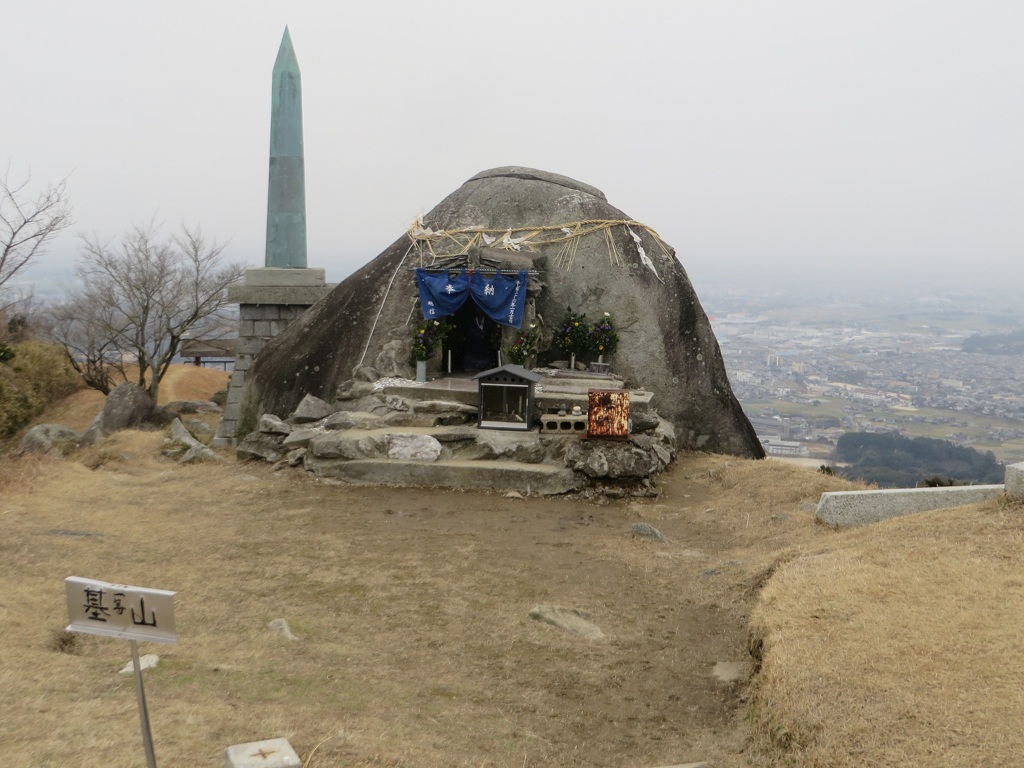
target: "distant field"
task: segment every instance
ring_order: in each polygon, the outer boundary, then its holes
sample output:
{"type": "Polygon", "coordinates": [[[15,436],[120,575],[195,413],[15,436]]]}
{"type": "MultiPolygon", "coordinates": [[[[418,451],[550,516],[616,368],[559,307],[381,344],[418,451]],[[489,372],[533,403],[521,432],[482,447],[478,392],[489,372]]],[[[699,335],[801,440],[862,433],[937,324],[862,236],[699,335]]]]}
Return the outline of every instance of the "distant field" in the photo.
{"type": "MultiPolygon", "coordinates": [[[[895,429],[905,436],[947,439],[950,434],[961,434],[978,440],[971,446],[980,451],[992,451],[1001,462],[1016,463],[1024,460],[1024,439],[1001,442],[990,438],[996,430],[1021,430],[1024,426],[1018,421],[995,417],[942,409],[922,408],[911,411],[876,408],[860,411],[855,415],[859,422],[873,422],[872,426],[895,429]],[[949,419],[956,423],[944,423],[936,424],[908,420],[912,418],[949,419]],[[896,421],[891,424],[881,420],[896,421]]],[[[822,400],[819,406],[808,405],[779,400],[759,400],[742,402],[744,410],[749,414],[757,414],[769,407],[781,415],[789,417],[801,417],[809,420],[824,416],[833,416],[841,419],[853,415],[842,411],[850,402],[842,400],[822,400]]]]}

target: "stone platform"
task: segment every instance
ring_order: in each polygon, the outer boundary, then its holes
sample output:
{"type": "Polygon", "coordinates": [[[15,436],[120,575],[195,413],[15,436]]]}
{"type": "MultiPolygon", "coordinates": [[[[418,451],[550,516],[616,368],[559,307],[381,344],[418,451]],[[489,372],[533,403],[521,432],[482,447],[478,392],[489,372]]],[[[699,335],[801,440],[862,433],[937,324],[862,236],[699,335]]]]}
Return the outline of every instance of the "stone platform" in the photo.
{"type": "MultiPolygon", "coordinates": [[[[545,432],[538,423],[532,430],[481,429],[477,427],[477,381],[454,377],[425,382],[390,379],[348,387],[333,405],[307,396],[286,421],[265,414],[257,431],[243,439],[236,450],[240,459],[261,459],[285,466],[300,466],[318,476],[361,485],[392,485],[516,491],[525,495],[559,494],[612,483],[644,496],[655,493],[648,477],[663,470],[675,454],[675,429],[650,409],[650,394],[641,392],[636,402],[646,415],[636,421],[638,432],[623,440],[588,439],[584,430],[545,432]]],[[[580,376],[568,382],[558,381],[550,409],[569,407],[564,398],[577,398],[584,408],[589,388],[620,389],[622,383],[580,376]]]]}
{"type": "MultiPolygon", "coordinates": [[[[580,372],[559,371],[555,373],[544,373],[535,390],[535,404],[540,413],[554,413],[563,408],[570,413],[574,406],[578,406],[584,411],[588,408],[589,389],[624,389],[624,383],[622,379],[613,375],[605,375],[580,372]]],[[[441,399],[451,400],[476,407],[478,403],[477,382],[469,377],[446,377],[442,376],[426,382],[407,382],[389,383],[381,389],[385,393],[418,400],[441,399]]],[[[652,411],[653,393],[641,389],[630,389],[630,413],[646,413],[652,411]]]]}

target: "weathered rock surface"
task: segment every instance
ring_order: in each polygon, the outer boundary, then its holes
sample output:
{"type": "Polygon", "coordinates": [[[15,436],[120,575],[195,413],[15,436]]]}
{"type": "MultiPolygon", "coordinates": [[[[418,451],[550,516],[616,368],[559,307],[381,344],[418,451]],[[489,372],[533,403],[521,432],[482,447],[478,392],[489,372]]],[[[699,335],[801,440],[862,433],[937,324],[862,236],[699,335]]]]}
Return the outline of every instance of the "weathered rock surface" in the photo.
{"type": "Polygon", "coordinates": [[[567,445],[565,456],[565,465],[594,479],[603,478],[613,479],[644,478],[663,470],[667,464],[668,452],[660,445],[649,438],[645,446],[636,437],[629,440],[580,440],[572,442],[567,445]]]}
{"type": "Polygon", "coordinates": [[[171,424],[170,433],[171,439],[181,447],[163,452],[170,457],[177,458],[179,463],[186,464],[205,462],[224,462],[225,460],[211,449],[195,438],[177,417],[171,424]]]}
{"type": "Polygon", "coordinates": [[[88,429],[82,440],[83,444],[92,444],[105,436],[120,430],[136,427],[153,419],[157,409],[148,393],[136,384],[126,382],[119,385],[107,396],[103,409],[88,429]]]}
{"type": "Polygon", "coordinates": [[[29,452],[42,453],[56,452],[66,455],[78,447],[82,439],[82,434],[66,426],[57,424],[41,424],[33,427],[23,436],[21,443],[21,450],[29,452]]]}
{"type": "Polygon", "coordinates": [[[259,432],[253,432],[241,440],[236,448],[236,457],[241,460],[262,460],[274,462],[280,459],[284,452],[280,446],[282,436],[259,432]]]}
{"type": "Polygon", "coordinates": [[[387,450],[383,433],[350,433],[346,431],[332,431],[317,436],[311,439],[307,447],[307,451],[316,457],[332,459],[348,459],[377,458],[384,457],[387,450]]]}
{"type": "Polygon", "coordinates": [[[258,430],[263,433],[270,434],[289,435],[293,427],[276,416],[272,414],[263,414],[260,418],[258,430]]]}
{"type": "Polygon", "coordinates": [[[656,528],[648,523],[644,522],[633,523],[632,530],[633,534],[644,538],[648,538],[665,544],[667,541],[663,534],[656,528]]]}
{"type": "Polygon", "coordinates": [[[325,418],[331,414],[333,410],[329,404],[323,400],[308,393],[297,406],[291,418],[294,423],[302,423],[313,422],[325,418]]]}
{"type": "Polygon", "coordinates": [[[434,462],[440,457],[442,450],[441,443],[430,435],[395,433],[388,433],[386,437],[387,455],[389,459],[409,460],[428,462],[434,462]]]}
{"type": "MultiPolygon", "coordinates": [[[[657,411],[676,426],[680,448],[696,448],[757,458],[764,456],[762,446],[731,390],[716,339],[688,277],[671,249],[663,250],[658,240],[644,227],[619,225],[580,239],[571,266],[558,262],[560,243],[514,254],[539,270],[544,286],[534,299],[536,312],[555,323],[568,306],[596,317],[602,311],[612,312],[618,322],[622,344],[611,360],[615,372],[655,393],[657,411]],[[619,256],[618,264],[609,260],[609,235],[619,256]],[[632,237],[640,237],[643,254],[632,237]]],[[[353,274],[267,345],[248,374],[239,427],[242,434],[256,429],[260,413],[291,413],[306,393],[331,401],[358,366],[369,364],[382,376],[412,376],[409,302],[416,294],[413,271],[406,269],[409,237],[404,233],[391,247],[353,274]]],[[[527,168],[507,167],[480,172],[424,216],[425,225],[435,230],[475,227],[498,228],[566,225],[585,220],[625,221],[632,218],[609,204],[601,190],[563,176],[527,168]]],[[[555,353],[543,350],[539,362],[549,362],[555,353]]]]}
{"type": "Polygon", "coordinates": [[[327,418],[324,423],[325,429],[333,430],[360,429],[366,430],[382,428],[385,423],[381,417],[371,413],[355,411],[340,411],[327,418]]]}
{"type": "Polygon", "coordinates": [[[313,438],[323,433],[323,428],[311,428],[310,427],[294,429],[289,435],[288,434],[280,444],[283,449],[290,450],[308,445],[309,441],[313,438]]]}

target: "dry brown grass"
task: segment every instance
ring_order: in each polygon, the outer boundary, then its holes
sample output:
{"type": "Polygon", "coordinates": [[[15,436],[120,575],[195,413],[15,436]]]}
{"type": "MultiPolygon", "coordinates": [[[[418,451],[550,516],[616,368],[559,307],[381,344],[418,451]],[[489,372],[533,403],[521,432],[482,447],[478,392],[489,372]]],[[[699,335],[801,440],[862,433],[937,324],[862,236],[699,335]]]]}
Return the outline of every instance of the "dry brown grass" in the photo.
{"type": "Polygon", "coordinates": [[[754,698],[759,746],[771,765],[830,766],[1021,765],[1024,745],[1024,667],[1021,663],[1021,621],[1024,605],[1024,507],[996,501],[980,505],[905,517],[841,534],[824,551],[793,560],[781,568],[767,586],[753,618],[754,637],[763,648],[763,665],[754,698]]]}
{"type": "MultiPolygon", "coordinates": [[[[187,365],[172,365],[161,383],[159,400],[161,405],[176,400],[209,400],[214,393],[226,387],[230,374],[223,371],[187,365]]],[[[43,418],[36,419],[33,423],[51,423],[62,424],[78,431],[84,431],[103,408],[105,396],[97,390],[85,388],[74,393],[50,405],[43,418]]],[[[20,430],[16,437],[15,444],[29,427],[20,430]]]]}
{"type": "Polygon", "coordinates": [[[714,663],[745,658],[747,617],[765,570],[786,547],[834,535],[812,523],[806,508],[821,481],[813,474],[768,466],[770,485],[797,482],[802,488],[768,488],[766,500],[744,487],[748,463],[701,455],[686,457],[667,479],[664,498],[599,507],[567,499],[517,500],[486,495],[394,489],[358,489],[312,482],[300,473],[274,473],[262,466],[178,466],[159,457],[159,433],[123,432],[68,460],[52,462],[32,492],[5,493],[0,501],[0,571],[6,587],[0,606],[0,690],[0,758],[5,764],[43,766],[142,765],[131,679],[115,673],[129,659],[126,643],[87,636],[74,648],[61,643],[58,630],[67,623],[61,580],[76,575],[177,590],[178,644],[146,648],[163,659],[146,677],[158,757],[168,765],[215,764],[226,745],[283,734],[307,757],[318,766],[651,766],[713,758],[718,768],[741,767],[747,731],[741,697],[712,677],[714,663]],[[543,602],[577,607],[591,612],[609,640],[593,644],[528,619],[529,609],[543,602]],[[630,537],[630,525],[648,519],[670,538],[666,546],[630,537]],[[268,620],[285,617],[301,641],[291,644],[265,628],[268,620]]]}
{"type": "Polygon", "coordinates": [[[821,492],[854,487],[843,481],[777,462],[749,462],[708,455],[684,455],[663,480],[663,497],[600,507],[568,499],[509,500],[495,495],[339,486],[258,465],[179,466],[160,457],[160,433],[126,431],[68,459],[0,460],[0,657],[0,764],[42,766],[143,765],[131,676],[115,674],[129,660],[127,643],[92,637],[66,638],[62,578],[75,575],[177,590],[178,644],[143,648],[163,659],[145,678],[160,765],[219,764],[226,745],[275,736],[288,737],[310,766],[598,766],[640,768],[710,759],[714,766],[1015,765],[1023,745],[1016,726],[1024,712],[1019,657],[1023,510],[995,504],[904,518],[857,531],[835,532],[813,522],[813,506],[821,492]],[[526,618],[530,608],[543,602],[586,609],[609,637],[604,643],[587,642],[526,618]],[[714,682],[714,663],[745,659],[752,611],[755,640],[763,647],[762,675],[750,693],[714,682]],[[669,538],[664,545],[629,536],[633,521],[649,521],[669,538]],[[265,627],[281,616],[301,640],[292,644],[265,627]]]}

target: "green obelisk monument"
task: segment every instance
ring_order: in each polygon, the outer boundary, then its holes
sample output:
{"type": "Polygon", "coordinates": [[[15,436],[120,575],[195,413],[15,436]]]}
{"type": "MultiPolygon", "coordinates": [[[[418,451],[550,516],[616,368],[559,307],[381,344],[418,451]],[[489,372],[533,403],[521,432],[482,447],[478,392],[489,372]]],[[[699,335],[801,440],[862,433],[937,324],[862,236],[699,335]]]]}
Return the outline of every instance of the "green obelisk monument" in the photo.
{"type": "Polygon", "coordinates": [[[268,201],[265,266],[276,268],[305,268],[307,258],[301,86],[301,75],[289,32],[286,26],[273,70],[268,201]]]}
{"type": "Polygon", "coordinates": [[[244,392],[246,373],[265,345],[335,286],[325,283],[325,269],[307,267],[307,253],[300,71],[289,32],[286,27],[279,49],[272,76],[271,130],[266,241],[264,268],[247,269],[244,283],[229,286],[228,299],[239,304],[239,340],[224,411],[214,442],[215,446],[235,445],[240,407],[244,392]]]}

